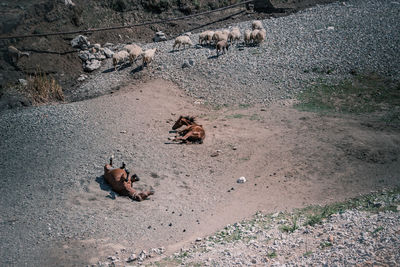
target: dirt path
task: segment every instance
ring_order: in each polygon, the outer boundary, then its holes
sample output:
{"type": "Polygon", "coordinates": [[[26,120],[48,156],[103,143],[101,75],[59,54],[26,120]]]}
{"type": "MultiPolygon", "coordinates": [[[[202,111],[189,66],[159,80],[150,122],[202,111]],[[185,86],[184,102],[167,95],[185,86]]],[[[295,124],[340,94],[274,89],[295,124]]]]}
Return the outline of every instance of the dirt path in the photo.
{"type": "MultiPolygon", "coordinates": [[[[400,166],[398,159],[400,148],[400,138],[398,130],[385,127],[370,118],[361,118],[322,116],[293,109],[290,102],[281,102],[264,109],[257,107],[227,108],[219,110],[211,110],[192,99],[185,97],[175,85],[160,79],[136,86],[129,86],[114,94],[82,102],[90,114],[108,114],[97,117],[96,128],[92,129],[110,142],[102,155],[97,155],[97,161],[102,158],[104,162],[97,162],[90,172],[98,173],[98,177],[82,177],[81,188],[74,188],[68,195],[65,206],[68,222],[74,223],[73,217],[89,218],[77,229],[95,228],[94,232],[79,235],[55,246],[46,259],[52,264],[79,265],[96,262],[120,251],[118,257],[126,258],[133,252],[163,246],[170,252],[180,248],[182,244],[193,241],[197,237],[212,233],[225,225],[250,216],[257,211],[273,212],[314,204],[322,204],[344,199],[379,188],[399,185],[400,166]],[[118,162],[123,160],[142,177],[139,188],[153,187],[157,193],[144,203],[131,202],[128,198],[115,196],[103,182],[100,176],[102,172],[101,168],[107,159],[112,147],[118,162]],[[186,145],[168,144],[168,134],[174,119],[181,115],[198,115],[198,121],[206,128],[206,139],[203,145],[186,145]],[[244,175],[248,181],[244,184],[237,184],[236,179],[244,175]],[[218,156],[210,157],[218,150],[218,156]]],[[[100,151],[90,148],[82,152],[85,156],[100,151]]]]}

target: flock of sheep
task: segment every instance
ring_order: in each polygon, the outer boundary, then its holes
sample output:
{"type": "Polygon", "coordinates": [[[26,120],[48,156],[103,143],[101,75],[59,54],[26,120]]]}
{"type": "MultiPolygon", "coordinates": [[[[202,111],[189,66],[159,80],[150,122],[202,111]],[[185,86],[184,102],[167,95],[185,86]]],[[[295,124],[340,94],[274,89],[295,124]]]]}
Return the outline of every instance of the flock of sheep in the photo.
{"type": "MultiPolygon", "coordinates": [[[[199,45],[212,45],[216,47],[217,57],[221,52],[224,53],[228,50],[229,46],[235,42],[238,43],[242,37],[239,27],[234,27],[230,30],[226,29],[219,31],[214,31],[208,30],[199,34],[199,45]]],[[[128,59],[131,63],[131,64],[141,57],[143,61],[142,66],[149,65],[152,61],[156,52],[157,48],[149,49],[143,51],[142,48],[135,44],[129,44],[124,47],[124,49],[113,54],[113,65],[115,70],[117,69],[117,65],[124,64],[128,59]]],[[[264,29],[261,21],[256,20],[252,22],[252,30],[248,29],[244,32],[243,39],[245,45],[259,45],[266,39],[266,30],[264,29]]],[[[186,49],[186,45],[190,47],[193,43],[188,35],[177,36],[173,45],[173,50],[178,49],[182,46],[186,49]]]]}

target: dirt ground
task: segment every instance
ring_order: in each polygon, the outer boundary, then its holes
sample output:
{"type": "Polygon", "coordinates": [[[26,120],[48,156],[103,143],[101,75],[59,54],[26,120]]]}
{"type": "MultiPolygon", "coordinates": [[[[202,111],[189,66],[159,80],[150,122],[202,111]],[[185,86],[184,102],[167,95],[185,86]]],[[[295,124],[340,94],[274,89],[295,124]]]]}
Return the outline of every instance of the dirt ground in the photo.
{"type": "Polygon", "coordinates": [[[127,108],[116,109],[111,117],[116,124],[128,133],[110,137],[121,158],[133,158],[145,187],[155,188],[156,194],[143,203],[135,203],[124,197],[108,198],[111,191],[100,182],[93,179],[87,186],[86,193],[78,192],[71,195],[66,207],[81,209],[86,208],[95,211],[101,208],[118,210],[124,216],[135,213],[143,213],[141,228],[152,227],[138,235],[133,231],[113,240],[104,233],[104,238],[98,238],[60,243],[52,249],[48,258],[51,264],[70,266],[95,263],[118,251],[121,258],[127,258],[132,252],[164,246],[169,254],[195,239],[212,233],[225,225],[253,215],[256,211],[275,212],[315,204],[324,204],[342,200],[382,188],[400,185],[399,175],[400,129],[376,120],[374,115],[320,115],[315,113],[301,112],[292,107],[292,101],[279,102],[267,108],[255,106],[236,106],[215,110],[202,104],[199,100],[188,98],[172,83],[160,79],[141,84],[128,86],[113,94],[85,101],[84,104],[100,112],[116,105],[127,108]],[[174,135],[168,133],[174,121],[180,115],[195,115],[206,131],[206,138],[203,144],[170,144],[168,138],[174,135]],[[132,123],[144,128],[140,133],[131,133],[132,123]],[[128,151],[131,144],[120,147],[131,140],[138,151],[128,151]],[[235,180],[244,175],[248,182],[239,185],[235,180]],[[153,142],[132,136],[137,134],[153,138],[153,142]],[[172,222],[172,226],[168,227],[168,222],[172,222]]]}

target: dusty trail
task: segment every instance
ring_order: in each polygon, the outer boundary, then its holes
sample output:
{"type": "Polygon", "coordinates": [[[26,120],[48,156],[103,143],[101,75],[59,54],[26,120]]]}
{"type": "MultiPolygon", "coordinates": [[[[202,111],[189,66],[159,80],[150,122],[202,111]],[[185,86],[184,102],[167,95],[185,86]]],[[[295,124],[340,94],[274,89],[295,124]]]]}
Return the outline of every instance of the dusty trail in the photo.
{"type": "Polygon", "coordinates": [[[155,80],[147,83],[127,87],[116,93],[91,100],[63,105],[38,107],[29,112],[25,110],[3,113],[1,119],[2,130],[1,157],[5,159],[0,166],[4,178],[1,189],[3,213],[1,235],[10,246],[1,248],[2,264],[53,264],[69,266],[93,263],[124,248],[120,254],[122,258],[140,250],[163,246],[170,252],[197,237],[209,234],[227,224],[252,215],[259,210],[270,212],[318,203],[322,204],[350,197],[386,186],[398,185],[400,141],[398,129],[387,128],[370,118],[342,118],[331,116],[321,116],[292,109],[289,102],[277,103],[262,111],[258,106],[212,110],[187,97],[172,83],[161,80],[155,80]],[[139,203],[115,195],[102,181],[102,168],[112,153],[116,155],[116,165],[123,161],[143,179],[134,186],[140,188],[155,188],[156,194],[150,200],[139,203]],[[181,114],[196,115],[206,130],[206,139],[203,145],[186,145],[168,144],[169,131],[174,120],[181,114]],[[235,179],[245,175],[247,183],[239,185],[235,179]],[[221,150],[217,157],[210,157],[217,150],[221,150]]]}

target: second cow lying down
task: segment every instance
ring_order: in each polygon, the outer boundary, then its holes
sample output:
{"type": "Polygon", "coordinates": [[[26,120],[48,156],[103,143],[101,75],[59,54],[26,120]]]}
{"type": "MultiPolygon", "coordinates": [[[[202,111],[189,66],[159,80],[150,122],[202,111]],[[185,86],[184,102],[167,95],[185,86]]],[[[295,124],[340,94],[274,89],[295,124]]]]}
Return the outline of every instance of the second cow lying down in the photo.
{"type": "Polygon", "coordinates": [[[110,158],[110,163],[104,166],[104,178],[107,183],[112,187],[112,190],[122,196],[129,196],[132,200],[140,201],[144,200],[150,196],[154,194],[154,191],[138,191],[132,188],[132,183],[138,180],[137,174],[131,176],[129,172],[125,167],[125,163],[121,168],[112,168],[112,158],[110,158]]]}

